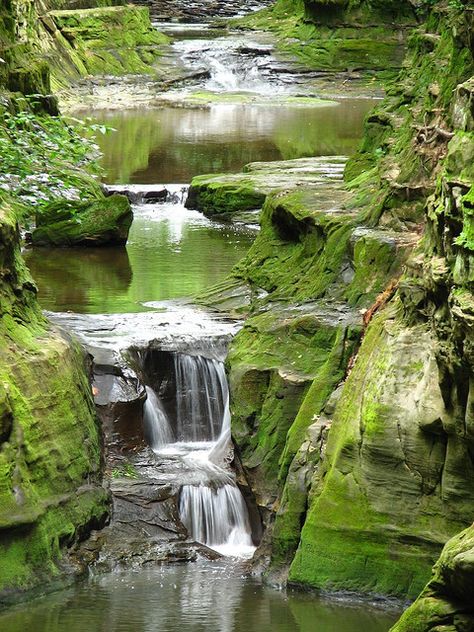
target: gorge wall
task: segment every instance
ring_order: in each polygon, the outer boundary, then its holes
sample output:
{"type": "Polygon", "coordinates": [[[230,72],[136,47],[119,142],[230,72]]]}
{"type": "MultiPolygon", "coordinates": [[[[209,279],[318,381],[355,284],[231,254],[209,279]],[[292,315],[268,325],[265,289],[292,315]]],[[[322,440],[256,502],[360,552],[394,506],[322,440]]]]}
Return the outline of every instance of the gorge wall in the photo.
{"type": "MultiPolygon", "coordinates": [[[[133,67],[147,68],[144,49],[164,40],[150,28],[147,10],[108,5],[121,3],[103,2],[91,23],[84,22],[82,13],[56,11],[70,8],[71,3],[22,0],[8,0],[0,7],[0,141],[2,145],[2,185],[0,189],[0,583],[0,602],[9,601],[28,589],[40,592],[53,583],[86,571],[85,565],[72,555],[75,545],[87,537],[91,530],[103,526],[109,514],[109,494],[102,481],[103,459],[102,433],[96,415],[89,379],[89,362],[78,345],[44,318],[37,303],[35,285],[24,265],[20,251],[19,219],[33,218],[46,229],[48,213],[44,207],[42,216],[11,183],[23,180],[23,193],[27,187],[23,172],[15,175],[16,142],[34,139],[27,152],[32,156],[42,153],[41,141],[60,143],[64,136],[72,148],[74,138],[71,129],[57,116],[57,103],[50,91],[100,66],[101,71],[111,68],[104,50],[133,48],[142,42],[140,65],[135,49],[132,56],[133,67]],[[95,29],[103,30],[103,40],[89,45],[86,35],[95,29]],[[104,15],[117,18],[104,29],[104,15]],[[77,31],[78,19],[82,24],[82,30],[77,31]]],[[[71,160],[60,166],[61,177],[80,192],[75,211],[84,213],[81,228],[81,239],[94,241],[112,231],[114,238],[125,239],[132,217],[128,201],[120,196],[105,197],[100,185],[86,167],[71,160]]],[[[71,229],[78,236],[77,214],[68,224],[74,202],[59,189],[48,212],[68,235],[65,243],[70,243],[71,229]]],[[[45,174],[51,190],[63,182],[55,177],[53,160],[45,174]]],[[[113,54],[116,70],[127,71],[131,60],[119,65],[120,56],[113,54]]]]}
{"type": "MultiPolygon", "coordinates": [[[[344,193],[336,198],[319,185],[295,192],[281,191],[267,196],[261,219],[262,229],[247,257],[235,269],[230,285],[202,299],[217,306],[229,305],[229,297],[250,297],[246,324],[234,341],[227,361],[231,386],[234,438],[269,531],[260,555],[269,580],[327,589],[415,597],[429,580],[432,566],[446,541],[472,522],[473,494],[472,384],[473,372],[472,290],[473,100],[473,9],[463,2],[405,3],[286,2],[277,3],[275,19],[287,13],[299,29],[325,29],[358,16],[375,19],[382,13],[396,24],[411,20],[406,58],[399,76],[387,86],[387,97],[368,118],[361,150],[346,164],[344,193]]],[[[442,592],[452,553],[458,551],[459,538],[446,550],[429,590],[442,592]]],[[[467,575],[472,571],[465,548],[459,562],[467,575]]],[[[454,595],[461,600],[466,597],[466,582],[454,595]]]]}
{"type": "MultiPolygon", "coordinates": [[[[466,630],[472,623],[472,528],[456,536],[472,522],[473,496],[473,238],[474,178],[473,11],[465,2],[308,2],[281,0],[273,10],[284,48],[322,72],[397,71],[405,45],[409,48],[398,78],[388,85],[386,98],[368,118],[361,150],[345,165],[345,182],[314,184],[267,194],[261,218],[261,231],[245,259],[234,270],[232,280],[202,298],[210,304],[248,314],[244,327],[234,340],[228,359],[234,442],[267,529],[259,560],[270,582],[411,598],[425,591],[400,623],[398,630],[466,630]],[[432,565],[452,536],[427,587],[432,565]]],[[[30,588],[67,570],[62,553],[107,517],[107,495],[101,484],[100,433],[96,423],[84,361],[77,347],[44,320],[36,303],[34,285],[21,263],[15,202],[3,193],[0,221],[1,303],[0,462],[1,600],[13,590],[30,588]]],[[[57,108],[50,89],[67,87],[69,79],[113,67],[116,72],[148,67],[153,41],[132,42],[123,35],[124,20],[135,20],[127,7],[103,7],[86,29],[92,34],[116,15],[120,42],[92,44],[79,27],[84,15],[61,13],[66,4],[10,0],[0,10],[0,80],[9,109],[19,105],[12,92],[45,94],[42,106],[51,113],[57,108]]],[[[92,199],[105,199],[95,180],[86,176],[92,199]]],[[[137,18],[141,35],[149,33],[148,23],[137,18]]]]}
{"type": "Polygon", "coordinates": [[[21,259],[17,219],[14,210],[7,200],[3,197],[0,213],[0,266],[1,272],[0,295],[1,306],[0,323],[0,504],[0,603],[21,591],[34,588],[38,589],[65,574],[74,574],[85,569],[68,565],[62,551],[87,536],[91,529],[101,527],[108,515],[108,493],[102,486],[101,432],[97,422],[88,376],[86,361],[82,351],[61,332],[51,327],[42,315],[36,301],[36,289],[21,259]]]}

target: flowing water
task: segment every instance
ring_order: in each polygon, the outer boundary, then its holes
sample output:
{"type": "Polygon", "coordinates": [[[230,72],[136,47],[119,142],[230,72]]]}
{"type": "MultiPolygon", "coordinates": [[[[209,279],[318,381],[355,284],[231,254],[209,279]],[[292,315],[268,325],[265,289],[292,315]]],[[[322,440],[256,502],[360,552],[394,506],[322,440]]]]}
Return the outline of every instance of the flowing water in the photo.
{"type": "Polygon", "coordinates": [[[180,496],[179,509],[181,520],[194,540],[227,555],[251,556],[255,549],[252,539],[250,522],[246,505],[229,464],[233,458],[230,430],[229,392],[223,362],[214,358],[180,353],[173,354],[172,369],[164,374],[153,376],[159,395],[151,387],[146,387],[145,424],[150,446],[159,457],[179,459],[182,480],[186,480],[187,472],[191,471],[192,484],[183,484],[180,496]]]}
{"type": "MultiPolygon", "coordinates": [[[[171,89],[160,109],[128,111],[90,111],[83,114],[117,129],[100,140],[107,184],[148,185],[132,191],[134,221],[126,249],[75,249],[27,251],[26,259],[39,286],[40,301],[47,310],[66,313],[54,317],[96,347],[109,350],[159,336],[172,357],[165,376],[149,373],[144,408],[144,433],[159,463],[176,462],[182,474],[178,513],[192,538],[232,558],[250,556],[254,550],[247,507],[230,467],[232,452],[228,387],[221,355],[199,351],[192,341],[218,339],[236,326],[218,322],[179,301],[223,279],[250,246],[256,229],[211,221],[183,206],[187,186],[194,174],[239,171],[247,162],[319,155],[350,155],[361,136],[363,117],[373,103],[365,99],[343,99],[322,103],[312,98],[310,77],[299,77],[278,66],[266,42],[235,34],[212,36],[204,24],[163,27],[178,38],[174,46],[175,61],[190,70],[192,79],[171,89]],[[176,108],[177,101],[194,100],[192,108],[176,108]],[[145,192],[163,191],[149,200],[145,192]]],[[[110,630],[120,632],[173,632],[181,630],[215,632],[252,631],[385,632],[397,615],[374,607],[297,593],[270,591],[246,576],[236,562],[208,562],[160,568],[93,578],[87,583],[0,614],[0,630],[14,632],[30,628],[38,632],[110,630]]],[[[167,4],[151,1],[157,17],[167,4]]]]}

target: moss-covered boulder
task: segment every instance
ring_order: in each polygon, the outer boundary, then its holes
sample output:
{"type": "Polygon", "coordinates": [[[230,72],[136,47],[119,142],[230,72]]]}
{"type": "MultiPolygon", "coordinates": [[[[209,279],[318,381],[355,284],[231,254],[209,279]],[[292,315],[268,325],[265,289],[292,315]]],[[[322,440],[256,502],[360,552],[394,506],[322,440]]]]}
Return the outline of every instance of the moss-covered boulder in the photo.
{"type": "Polygon", "coordinates": [[[397,624],[393,627],[391,632],[434,632],[442,630],[444,632],[462,632],[474,630],[474,608],[471,597],[474,593],[474,527],[471,526],[448,542],[434,568],[431,579],[421,595],[405,613],[397,624]]]}
{"type": "Polygon", "coordinates": [[[52,203],[47,208],[37,219],[37,226],[32,235],[33,244],[39,246],[87,246],[110,245],[125,245],[133,218],[133,214],[128,200],[125,196],[113,195],[109,197],[83,202],[68,202],[64,200],[52,203]]]}
{"type": "Polygon", "coordinates": [[[2,308],[0,319],[0,540],[0,602],[14,598],[19,592],[34,588],[44,591],[49,582],[62,580],[65,573],[72,575],[81,570],[80,565],[73,567],[67,564],[66,550],[103,523],[108,511],[108,495],[101,483],[101,434],[97,421],[83,352],[62,333],[52,328],[42,315],[35,298],[36,289],[21,260],[18,228],[12,205],[3,197],[0,209],[0,296],[2,308]]]}

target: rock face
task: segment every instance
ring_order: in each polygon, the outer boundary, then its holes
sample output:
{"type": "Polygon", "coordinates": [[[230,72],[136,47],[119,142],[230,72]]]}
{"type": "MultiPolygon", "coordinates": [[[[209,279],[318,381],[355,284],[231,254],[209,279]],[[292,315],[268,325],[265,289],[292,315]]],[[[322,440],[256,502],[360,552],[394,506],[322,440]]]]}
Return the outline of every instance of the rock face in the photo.
{"type": "Polygon", "coordinates": [[[450,540],[446,545],[439,559],[434,568],[432,577],[427,586],[420,596],[402,617],[400,621],[392,628],[392,632],[424,632],[442,630],[446,632],[454,632],[469,631],[474,629],[474,614],[472,604],[472,596],[474,589],[474,527],[470,527],[450,540]]]}
{"type": "Polygon", "coordinates": [[[400,67],[403,60],[406,38],[410,30],[417,22],[414,8],[408,0],[393,3],[385,1],[375,2],[340,0],[277,0],[266,13],[251,15],[245,18],[245,23],[252,27],[271,29],[276,33],[279,40],[278,48],[283,55],[296,56],[308,68],[333,76],[337,73],[347,73],[345,82],[359,79],[361,75],[380,71],[392,75],[400,67]]]}
{"type": "MultiPolygon", "coordinates": [[[[242,461],[269,526],[260,559],[271,581],[288,581],[307,587],[415,597],[429,579],[431,567],[447,540],[472,522],[474,468],[471,431],[473,366],[472,229],[473,144],[472,77],[472,11],[439,4],[424,16],[423,25],[412,32],[404,70],[388,90],[387,98],[368,118],[361,150],[349,160],[336,197],[322,185],[267,194],[261,217],[261,230],[246,258],[238,264],[227,287],[217,288],[201,298],[216,306],[226,306],[239,294],[250,317],[230,348],[229,363],[235,439],[241,451],[242,461]],[[358,357],[348,361],[363,331],[358,357]]],[[[307,17],[319,23],[347,11],[346,3],[309,3],[307,17]]],[[[401,15],[395,4],[380,2],[378,9],[401,15]]],[[[360,16],[368,6],[360,2],[360,16]]],[[[406,3],[407,15],[414,8],[406,3]]]]}
{"type": "Polygon", "coordinates": [[[110,6],[120,4],[109,0],[82,3],[94,8],[75,8],[74,4],[65,0],[12,0],[0,6],[0,55],[4,61],[0,65],[0,84],[13,92],[21,92],[25,94],[46,93],[69,87],[71,81],[93,74],[153,73],[152,63],[160,56],[160,46],[168,42],[167,38],[151,27],[147,8],[127,6],[110,6]]]}
{"type": "Polygon", "coordinates": [[[21,590],[39,588],[54,579],[59,580],[64,572],[75,573],[82,569],[69,567],[64,551],[104,523],[108,512],[108,492],[102,487],[101,435],[97,421],[83,355],[79,348],[45,321],[36,303],[34,285],[22,263],[19,248],[19,235],[13,210],[3,198],[0,214],[1,273],[0,294],[2,309],[0,324],[0,485],[0,603],[21,590]]]}

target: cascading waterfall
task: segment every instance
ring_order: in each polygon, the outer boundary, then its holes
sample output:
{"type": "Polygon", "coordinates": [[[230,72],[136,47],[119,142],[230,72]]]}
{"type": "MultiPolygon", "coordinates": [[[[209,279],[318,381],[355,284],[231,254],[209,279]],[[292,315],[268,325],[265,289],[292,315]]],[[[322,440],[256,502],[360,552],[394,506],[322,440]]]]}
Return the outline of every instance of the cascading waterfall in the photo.
{"type": "Polygon", "coordinates": [[[151,448],[156,450],[174,441],[174,436],[168,419],[161,403],[154,391],[150,387],[146,387],[147,398],[144,405],[144,421],[145,435],[151,448]]]}
{"type": "Polygon", "coordinates": [[[236,485],[226,484],[217,488],[202,485],[196,486],[189,485],[182,488],[179,508],[182,522],[187,528],[193,539],[225,554],[253,552],[253,546],[250,531],[250,525],[246,505],[241,493],[236,485]]]}
{"type": "Polygon", "coordinates": [[[175,354],[176,395],[177,419],[177,435],[178,441],[187,442],[216,441],[221,433],[228,396],[227,380],[222,362],[202,357],[183,354],[175,354]]]}
{"type": "Polygon", "coordinates": [[[193,482],[182,486],[179,504],[180,516],[192,539],[226,555],[249,556],[254,550],[247,507],[228,464],[232,457],[232,448],[230,428],[229,392],[223,362],[199,356],[175,353],[174,360],[176,411],[175,426],[173,430],[162,403],[151,388],[147,387],[147,400],[145,404],[145,429],[151,448],[159,455],[169,454],[181,459],[184,468],[193,472],[193,482]]]}

